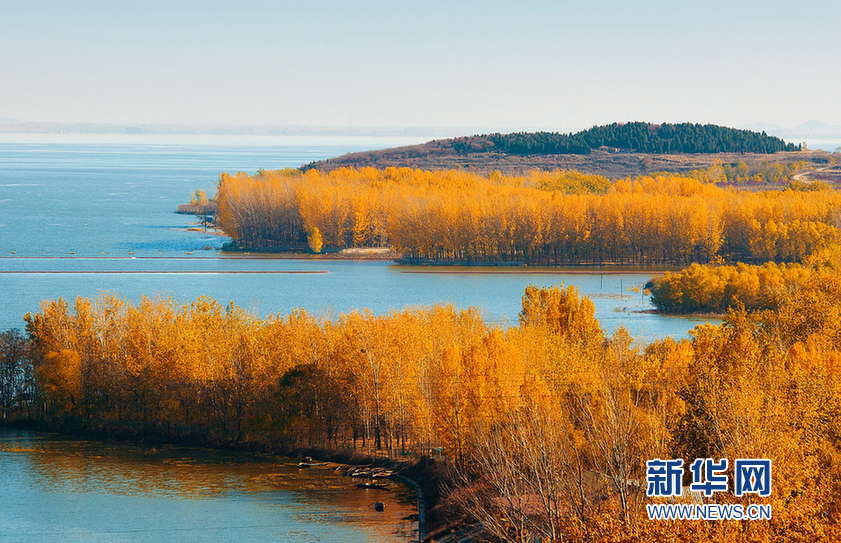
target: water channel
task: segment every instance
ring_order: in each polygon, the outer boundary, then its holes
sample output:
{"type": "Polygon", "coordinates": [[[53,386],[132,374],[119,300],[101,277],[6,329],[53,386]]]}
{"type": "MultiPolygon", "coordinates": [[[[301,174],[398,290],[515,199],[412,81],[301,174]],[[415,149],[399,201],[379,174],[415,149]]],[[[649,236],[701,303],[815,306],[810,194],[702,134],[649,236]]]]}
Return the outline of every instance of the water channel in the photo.
{"type": "Polygon", "coordinates": [[[331,541],[388,542],[417,540],[417,522],[404,518],[417,513],[415,491],[395,480],[388,490],[357,489],[355,480],[329,467],[302,469],[293,460],[266,455],[164,446],[145,447],[116,442],[99,442],[0,427],[0,541],[23,543],[162,542],[302,542],[331,541]],[[375,511],[374,502],[384,503],[383,512],[375,511]]]}

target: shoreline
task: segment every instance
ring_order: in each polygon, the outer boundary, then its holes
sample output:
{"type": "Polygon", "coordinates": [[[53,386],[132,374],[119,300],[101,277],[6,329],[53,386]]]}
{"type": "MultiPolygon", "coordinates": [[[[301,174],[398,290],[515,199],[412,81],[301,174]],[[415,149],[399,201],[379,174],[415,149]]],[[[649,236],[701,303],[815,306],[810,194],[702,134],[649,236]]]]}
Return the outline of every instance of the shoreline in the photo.
{"type": "Polygon", "coordinates": [[[216,253],[221,259],[290,260],[313,261],[323,260],[340,261],[391,261],[393,266],[400,268],[400,273],[455,274],[487,273],[510,274],[573,274],[584,275],[661,274],[682,271],[687,266],[671,266],[667,265],[639,266],[620,264],[591,264],[556,266],[531,266],[520,263],[509,263],[481,262],[471,263],[440,261],[426,261],[422,263],[412,264],[405,261],[400,254],[393,251],[387,252],[366,253],[367,249],[351,253],[344,253],[349,249],[344,249],[340,252],[322,253],[314,253],[229,250],[223,250],[216,253]]]}
{"type": "Polygon", "coordinates": [[[168,445],[218,451],[264,454],[296,461],[309,457],[323,462],[350,467],[383,467],[395,471],[394,479],[401,481],[416,492],[419,541],[424,541],[427,534],[427,512],[430,508],[425,495],[437,496],[436,490],[442,479],[441,474],[432,473],[429,464],[435,464],[435,459],[427,457],[411,460],[402,460],[385,456],[372,456],[350,449],[334,449],[284,444],[271,444],[253,442],[227,443],[214,443],[174,436],[167,437],[157,432],[141,433],[136,431],[101,428],[69,427],[36,420],[20,419],[10,420],[0,420],[0,427],[34,432],[51,433],[78,439],[86,439],[102,443],[113,442],[127,443],[139,447],[168,445]]]}
{"type": "Polygon", "coordinates": [[[666,273],[661,270],[653,270],[649,271],[643,270],[586,270],[563,268],[558,268],[557,270],[542,268],[527,268],[519,269],[515,271],[506,269],[479,269],[463,268],[465,269],[419,270],[399,270],[400,273],[415,274],[448,274],[461,275],[477,274],[481,275],[486,274],[517,275],[632,275],[644,275],[649,276],[653,273],[666,273]]]}
{"type": "Polygon", "coordinates": [[[46,255],[30,255],[24,254],[0,255],[0,260],[189,260],[289,260],[307,262],[329,261],[388,262],[401,273],[420,274],[493,274],[600,275],[657,275],[682,271],[686,267],[672,266],[656,266],[600,265],[562,266],[555,267],[518,265],[514,266],[500,266],[493,264],[454,264],[443,261],[435,263],[409,264],[394,258],[390,255],[378,254],[371,255],[330,253],[323,254],[227,251],[217,251],[213,254],[207,253],[167,255],[46,255]]]}
{"type": "Polygon", "coordinates": [[[684,318],[688,317],[692,318],[711,319],[724,319],[727,315],[727,313],[722,313],[706,311],[680,312],[670,312],[653,309],[648,310],[640,310],[634,311],[634,313],[647,314],[653,314],[668,317],[673,317],[684,318]]]}
{"type": "Polygon", "coordinates": [[[324,260],[395,261],[403,256],[391,249],[379,247],[373,248],[347,248],[339,250],[332,249],[327,252],[318,253],[291,251],[274,251],[262,249],[253,249],[249,250],[243,249],[230,250],[224,247],[216,253],[224,258],[242,258],[247,257],[257,259],[308,260],[324,260]]]}
{"type": "Polygon", "coordinates": [[[394,258],[386,256],[346,256],[335,254],[318,254],[296,253],[264,253],[220,251],[221,258],[226,259],[284,260],[319,261],[319,260],[340,261],[394,261],[394,258]]]}

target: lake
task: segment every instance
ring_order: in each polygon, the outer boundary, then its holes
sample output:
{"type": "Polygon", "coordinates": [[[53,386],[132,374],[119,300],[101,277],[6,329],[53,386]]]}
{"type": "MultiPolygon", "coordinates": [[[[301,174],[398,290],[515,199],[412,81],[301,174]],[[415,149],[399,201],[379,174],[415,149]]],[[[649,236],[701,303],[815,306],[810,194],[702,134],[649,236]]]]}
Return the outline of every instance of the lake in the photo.
{"type": "Polygon", "coordinates": [[[312,313],[334,317],[357,308],[383,313],[413,305],[452,304],[458,308],[477,307],[491,320],[503,326],[516,325],[523,290],[529,285],[573,284],[594,301],[599,321],[608,333],[621,324],[642,341],[669,336],[686,337],[688,330],[708,319],[672,317],[643,313],[653,308],[640,288],[652,274],[550,273],[495,274],[411,273],[418,270],[382,262],[223,258],[217,251],[228,238],[186,229],[196,226],[196,217],[173,214],[178,204],[187,202],[196,188],[213,194],[219,173],[290,167],[354,151],[412,143],[411,138],[267,138],[187,139],[181,138],[29,136],[18,141],[6,134],[0,141],[0,291],[7,293],[0,315],[0,330],[23,326],[23,314],[38,311],[42,299],[92,297],[103,289],[137,301],[142,295],[171,297],[185,304],[205,294],[226,304],[231,301],[260,315],[285,314],[300,306],[312,313]]]}
{"type": "Polygon", "coordinates": [[[0,540],[19,543],[164,542],[310,542],[333,541],[385,542],[417,540],[417,523],[403,518],[417,513],[415,491],[394,480],[387,491],[355,488],[358,481],[330,468],[298,469],[296,461],[272,456],[168,446],[145,447],[115,442],[96,442],[0,427],[0,540]],[[374,502],[384,503],[384,510],[378,513],[373,507],[374,502]]]}
{"type": "MultiPolygon", "coordinates": [[[[23,316],[46,299],[92,297],[105,290],[137,301],[143,296],[171,297],[186,304],[206,294],[225,304],[233,302],[259,315],[286,314],[299,307],[330,318],[357,308],[382,314],[412,305],[452,304],[459,308],[478,307],[488,319],[501,326],[515,325],[526,285],[574,284],[595,302],[597,318],[609,333],[621,324],[642,341],[669,336],[686,337],[688,330],[706,319],[667,317],[644,312],[653,308],[641,289],[651,273],[506,273],[452,273],[452,269],[413,268],[380,261],[350,261],[228,257],[217,252],[227,238],[189,229],[197,219],[172,212],[198,188],[213,194],[219,173],[291,167],[353,151],[413,143],[404,139],[372,140],[301,139],[277,141],[252,139],[167,141],[139,138],[119,138],[0,137],[0,291],[4,292],[0,330],[23,326],[23,316]]],[[[401,519],[415,510],[411,492],[358,491],[352,481],[328,470],[300,470],[291,461],[265,456],[169,447],[152,448],[65,438],[0,428],[0,540],[28,542],[169,541],[392,541],[409,539],[416,524],[401,519]],[[386,502],[385,514],[372,511],[373,501],[386,502]]]]}

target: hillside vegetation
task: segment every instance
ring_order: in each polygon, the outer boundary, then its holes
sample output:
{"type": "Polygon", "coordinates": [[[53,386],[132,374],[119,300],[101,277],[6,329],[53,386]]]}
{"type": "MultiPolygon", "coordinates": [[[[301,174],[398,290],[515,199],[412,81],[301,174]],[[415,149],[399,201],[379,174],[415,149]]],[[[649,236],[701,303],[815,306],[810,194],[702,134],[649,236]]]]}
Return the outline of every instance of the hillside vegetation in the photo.
{"type": "Polygon", "coordinates": [[[455,151],[461,153],[471,150],[490,152],[497,150],[513,154],[589,154],[592,150],[604,147],[633,152],[662,154],[695,153],[758,153],[767,154],[782,151],[800,151],[800,145],[788,144],[779,138],[761,133],[708,124],[704,125],[688,123],[672,124],[652,124],[641,122],[631,122],[597,126],[587,130],[568,134],[544,132],[530,133],[495,134],[454,139],[452,144],[455,151]]]}
{"type": "Polygon", "coordinates": [[[765,134],[713,125],[632,122],[598,126],[576,133],[569,134],[548,132],[501,134],[497,133],[436,140],[423,144],[373,151],[360,152],[311,163],[301,168],[328,171],[343,167],[413,167],[428,170],[454,169],[463,168],[486,174],[496,170],[509,174],[523,174],[532,169],[547,170],[562,169],[602,175],[612,178],[664,171],[685,173],[695,169],[707,168],[717,161],[735,167],[740,161],[753,168],[763,162],[778,163],[814,160],[816,167],[827,161],[825,152],[806,152],[802,147],[765,134]]]}

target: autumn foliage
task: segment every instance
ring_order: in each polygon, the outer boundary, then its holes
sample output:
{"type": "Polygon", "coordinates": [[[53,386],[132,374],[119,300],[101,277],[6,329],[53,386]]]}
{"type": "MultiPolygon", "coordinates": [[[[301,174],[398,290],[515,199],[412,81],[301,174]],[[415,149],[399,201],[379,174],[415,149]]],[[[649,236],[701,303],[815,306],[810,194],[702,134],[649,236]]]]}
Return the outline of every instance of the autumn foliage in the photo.
{"type": "MultiPolygon", "coordinates": [[[[429,454],[440,447],[455,470],[452,499],[500,539],[518,541],[575,539],[585,541],[830,541],[839,536],[841,465],[841,277],[828,274],[798,283],[775,309],[754,313],[733,310],[722,325],[696,327],[690,340],[667,339],[641,347],[621,328],[606,338],[595,318],[593,304],[573,287],[526,288],[518,326],[506,329],[490,325],[475,311],[449,307],[411,308],[381,316],[355,311],[331,321],[300,312],[260,319],[236,307],[202,297],[186,307],[167,299],[144,299],[136,306],[115,295],[44,303],[39,313],[28,316],[29,352],[31,384],[8,404],[18,415],[102,429],[117,429],[217,443],[305,444],[392,454],[429,454]],[[758,522],[654,522],[645,518],[645,462],[650,458],[771,458],[774,468],[772,497],[758,499],[773,506],[773,520],[758,522]]],[[[726,503],[747,503],[758,498],[736,498],[728,492],[712,499],[726,503]]]]}
{"type": "Polygon", "coordinates": [[[820,274],[822,270],[794,263],[788,264],[767,263],[760,266],[740,263],[734,266],[719,266],[694,264],[677,273],[668,273],[651,281],[652,302],[660,311],[668,313],[685,313],[700,312],[723,313],[732,307],[742,306],[752,310],[772,307],[785,300],[789,289],[820,274]]]}
{"type": "Polygon", "coordinates": [[[820,280],[841,274],[841,250],[837,247],[816,252],[805,258],[802,264],[797,263],[779,264],[768,262],[762,265],[752,265],[741,263],[734,266],[715,264],[705,265],[693,264],[678,273],[667,272],[662,276],[654,278],[649,285],[653,304],[661,311],[667,313],[703,312],[724,313],[732,307],[743,307],[749,310],[775,309],[787,304],[790,292],[798,290],[804,285],[817,284],[820,280]]]}
{"type": "Polygon", "coordinates": [[[841,196],[830,190],[785,190],[753,192],[719,188],[715,183],[726,180],[726,172],[720,167],[688,177],[666,174],[611,181],[602,177],[571,172],[533,172],[524,176],[505,176],[495,171],[486,177],[453,170],[430,172],[405,168],[340,169],[329,172],[286,170],[220,176],[218,198],[218,222],[239,249],[306,250],[313,232],[319,232],[324,250],[352,247],[392,246],[409,261],[520,262],[530,265],[600,264],[677,265],[709,262],[721,257],[732,262],[799,262],[812,253],[826,249],[839,241],[838,225],[841,196]]]}

